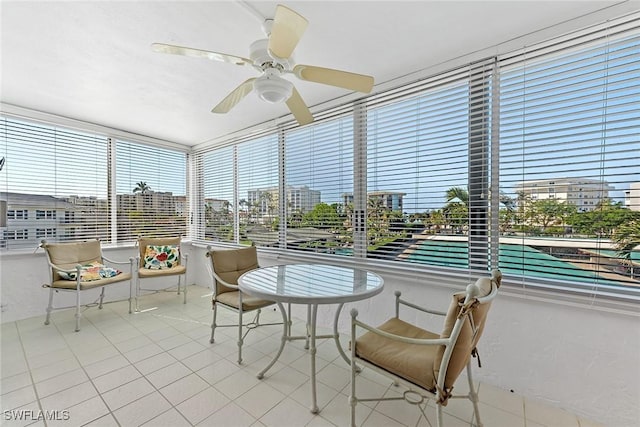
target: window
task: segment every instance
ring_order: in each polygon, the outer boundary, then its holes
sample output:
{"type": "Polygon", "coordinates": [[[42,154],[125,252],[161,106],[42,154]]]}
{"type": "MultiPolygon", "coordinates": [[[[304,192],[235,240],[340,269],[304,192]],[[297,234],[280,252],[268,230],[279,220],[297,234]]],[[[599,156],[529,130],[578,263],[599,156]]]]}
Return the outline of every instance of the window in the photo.
{"type": "Polygon", "coordinates": [[[490,235],[489,186],[491,119],[491,85],[494,72],[494,60],[488,60],[448,72],[389,94],[383,94],[369,103],[367,122],[368,233],[369,257],[444,267],[487,269],[490,264],[490,235]],[[383,198],[394,197],[403,200],[401,209],[390,209],[394,204],[384,203],[383,198]]]}
{"type": "Polygon", "coordinates": [[[8,219],[15,220],[24,220],[28,219],[28,210],[15,210],[11,209],[13,210],[8,210],[7,215],[8,219]]]}
{"type": "Polygon", "coordinates": [[[6,245],[6,250],[33,248],[39,243],[35,228],[41,228],[44,220],[59,230],[57,235],[69,239],[79,239],[93,237],[107,238],[108,225],[105,216],[98,216],[87,210],[87,203],[107,198],[107,138],[101,135],[0,116],[0,151],[6,158],[5,168],[0,176],[0,187],[7,204],[9,220],[29,220],[27,227],[23,224],[7,224],[10,242],[6,245]],[[56,223],[56,211],[74,212],[75,218],[73,223],[56,223]],[[33,206],[32,216],[20,206],[33,206]]]}
{"type": "Polygon", "coordinates": [[[235,179],[235,146],[228,146],[198,155],[196,159],[196,169],[201,176],[198,182],[202,196],[198,203],[198,238],[209,241],[236,242],[236,223],[233,212],[233,208],[236,204],[235,179]]]}
{"type": "Polygon", "coordinates": [[[280,221],[279,202],[279,161],[278,138],[277,133],[249,141],[237,145],[238,177],[238,218],[240,238],[240,242],[244,244],[251,242],[259,246],[279,247],[279,225],[280,221]]]}
{"type": "Polygon", "coordinates": [[[0,247],[9,250],[32,248],[38,245],[43,237],[60,241],[97,238],[105,242],[131,241],[140,234],[167,235],[185,235],[188,212],[186,193],[186,155],[179,151],[123,141],[116,142],[104,135],[35,122],[0,116],[0,154],[6,158],[6,166],[0,175],[3,203],[7,205],[7,229],[3,236],[12,242],[0,242],[0,247]],[[116,177],[110,177],[110,162],[115,162],[116,177]],[[109,182],[114,182],[114,191],[110,191],[109,182]],[[148,186],[135,191],[137,184],[148,186]],[[111,206],[119,206],[116,216],[111,206]],[[111,155],[115,148],[116,156],[111,155]],[[31,213],[24,206],[30,207],[31,213]]]}
{"type": "Polygon", "coordinates": [[[500,80],[500,186],[511,206],[501,208],[501,229],[505,237],[500,245],[500,266],[504,273],[517,275],[530,281],[552,279],[556,286],[571,286],[589,291],[596,286],[599,290],[639,285],[639,252],[629,250],[637,244],[640,233],[640,205],[625,206],[625,194],[633,183],[640,182],[640,140],[637,133],[640,128],[640,36],[636,24],[613,23],[607,28],[584,37],[570,38],[541,47],[537,46],[516,55],[502,58],[500,80]],[[534,180],[549,184],[548,197],[537,197],[528,190],[534,180]],[[581,194],[571,200],[559,189],[574,186],[581,194]]]}
{"type": "Polygon", "coordinates": [[[56,219],[56,211],[52,210],[36,210],[36,219],[40,220],[47,219],[56,219]]]}
{"type": "Polygon", "coordinates": [[[349,116],[332,120],[322,121],[310,126],[285,132],[285,171],[286,181],[283,196],[286,200],[286,248],[294,250],[343,255],[353,255],[353,246],[350,197],[353,193],[354,160],[353,147],[353,118],[349,116]]]}
{"type": "Polygon", "coordinates": [[[132,142],[117,140],[116,145],[116,195],[118,242],[133,241],[140,236],[166,237],[187,235],[187,219],[189,215],[186,180],[186,154],[173,150],[132,142]]]}

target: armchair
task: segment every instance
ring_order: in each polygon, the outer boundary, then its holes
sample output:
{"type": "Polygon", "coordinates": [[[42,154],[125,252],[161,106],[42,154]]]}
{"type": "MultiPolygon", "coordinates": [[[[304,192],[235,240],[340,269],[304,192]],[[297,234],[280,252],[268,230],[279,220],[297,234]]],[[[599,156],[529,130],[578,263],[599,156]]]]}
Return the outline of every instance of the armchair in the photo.
{"type": "Polygon", "coordinates": [[[141,291],[158,292],[158,289],[146,289],[141,287],[141,279],[150,279],[168,276],[178,276],[177,289],[177,295],[180,295],[182,278],[184,277],[183,302],[185,305],[187,301],[187,283],[186,279],[187,269],[188,255],[183,253],[180,246],[181,242],[181,237],[162,237],[158,238],[146,237],[140,237],[137,241],[137,245],[139,249],[139,253],[137,257],[137,265],[135,283],[136,287],[135,292],[135,311],[139,312],[138,300],[141,294],[141,291]]]}
{"type": "Polygon", "coordinates": [[[490,278],[481,278],[468,286],[465,292],[455,293],[447,313],[432,311],[401,299],[401,293],[396,290],[395,316],[376,328],[357,320],[357,309],[351,310],[351,427],[355,426],[355,409],[358,402],[389,400],[404,400],[419,407],[422,415],[426,418],[424,408],[428,399],[433,399],[436,405],[437,423],[439,427],[443,425],[442,407],[452,398],[468,398],[473,404],[476,425],[481,426],[477,394],[472,380],[470,358],[477,355],[477,345],[484,328],[488,311],[501,283],[501,272],[494,269],[490,278]],[[401,384],[407,388],[402,397],[360,398],[356,396],[357,364],[363,365],[391,378],[395,384],[401,384]],[[437,334],[400,320],[400,305],[428,313],[446,316],[442,332],[437,334]],[[464,395],[453,395],[452,390],[455,382],[466,366],[470,392],[464,395]],[[361,336],[357,336],[358,328],[367,331],[361,336]]]}
{"type": "Polygon", "coordinates": [[[65,309],[71,307],[53,307],[53,294],[60,292],[75,292],[76,296],[75,313],[75,332],[80,330],[81,307],[80,298],[81,292],[101,287],[98,309],[102,309],[104,296],[104,288],[109,285],[129,281],[129,313],[131,313],[132,283],[132,273],[135,259],[131,257],[128,262],[120,262],[106,258],[102,253],[100,240],[91,240],[57,243],[50,243],[43,239],[40,245],[45,252],[49,269],[49,283],[42,286],[49,289],[49,301],[46,310],[45,326],[49,324],[52,310],[65,309]],[[111,264],[129,264],[130,268],[129,272],[123,272],[105,265],[105,261],[111,264]]]}
{"type": "Polygon", "coordinates": [[[209,246],[205,255],[211,259],[211,264],[207,263],[212,278],[211,287],[213,295],[212,302],[213,318],[212,322],[210,343],[214,343],[215,330],[219,327],[238,327],[238,364],[242,363],[242,347],[244,339],[250,330],[260,326],[283,324],[281,322],[275,323],[260,323],[260,317],[261,309],[275,304],[275,302],[249,296],[240,291],[238,285],[238,278],[247,271],[259,268],[256,248],[255,246],[226,250],[214,250],[209,246]],[[237,323],[229,324],[217,324],[217,312],[221,306],[238,314],[237,323]],[[256,312],[253,320],[247,323],[243,323],[243,315],[250,312],[256,312]]]}

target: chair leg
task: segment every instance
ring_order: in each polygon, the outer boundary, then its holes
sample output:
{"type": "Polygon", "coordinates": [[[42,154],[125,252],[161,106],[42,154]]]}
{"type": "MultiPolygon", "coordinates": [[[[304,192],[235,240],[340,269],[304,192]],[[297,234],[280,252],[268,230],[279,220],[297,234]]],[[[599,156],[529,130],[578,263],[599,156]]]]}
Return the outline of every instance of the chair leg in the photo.
{"type": "Polygon", "coordinates": [[[443,427],[443,418],[442,405],[436,402],[437,425],[437,427],[443,427]]]}
{"type": "Polygon", "coordinates": [[[217,309],[216,304],[214,301],[212,304],[213,314],[213,316],[211,328],[211,334],[210,343],[214,343],[214,337],[216,326],[217,309]]]}
{"type": "Polygon", "coordinates": [[[54,289],[50,286],[49,301],[46,311],[46,318],[44,324],[49,326],[50,322],[50,316],[52,311],[52,307],[53,295],[54,289]]]}
{"type": "Polygon", "coordinates": [[[140,294],[140,278],[138,277],[136,277],[135,284],[135,293],[134,297],[135,301],[135,312],[139,312],[139,305],[138,301],[140,294]]]}
{"type": "Polygon", "coordinates": [[[80,330],[80,320],[81,316],[80,309],[80,290],[77,290],[76,295],[76,305],[75,322],[76,324],[75,328],[75,332],[79,332],[80,330]]]}
{"type": "Polygon", "coordinates": [[[476,427],[482,427],[483,425],[481,421],[479,410],[479,398],[473,383],[471,364],[470,360],[467,365],[467,375],[469,386],[469,398],[472,402],[474,410],[474,414],[476,422],[476,427]]]}
{"type": "Polygon", "coordinates": [[[310,330],[309,330],[311,322],[311,306],[307,304],[307,310],[306,331],[306,336],[304,349],[309,349],[310,330]]]}
{"type": "Polygon", "coordinates": [[[242,330],[243,314],[242,309],[241,307],[238,311],[239,315],[238,322],[238,343],[237,341],[238,349],[238,364],[242,364],[242,353],[243,337],[242,330]]]}
{"type": "Polygon", "coordinates": [[[99,303],[99,304],[98,308],[101,309],[103,308],[103,304],[105,288],[104,285],[101,290],[100,298],[99,303]]]}
{"type": "MultiPolygon", "coordinates": [[[[184,277],[184,281],[183,298],[183,304],[186,304],[187,302],[187,286],[186,273],[184,277]]],[[[179,278],[179,282],[180,284],[181,277],[180,275],[179,278]]]]}

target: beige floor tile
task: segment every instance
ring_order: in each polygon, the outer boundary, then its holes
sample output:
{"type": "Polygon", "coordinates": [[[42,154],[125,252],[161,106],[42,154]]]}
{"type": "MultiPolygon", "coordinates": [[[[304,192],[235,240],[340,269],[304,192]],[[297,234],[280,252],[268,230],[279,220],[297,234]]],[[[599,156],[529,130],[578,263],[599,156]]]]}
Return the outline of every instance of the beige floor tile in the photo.
{"type": "Polygon", "coordinates": [[[18,408],[36,401],[36,395],[33,386],[29,385],[7,393],[3,393],[0,397],[0,402],[1,400],[3,410],[9,410],[13,409],[18,408]]]}
{"type": "Polygon", "coordinates": [[[240,406],[232,402],[214,413],[197,425],[203,427],[225,426],[232,427],[266,427],[261,423],[257,422],[256,419],[247,412],[240,406]]]}
{"type": "Polygon", "coordinates": [[[179,362],[175,362],[146,375],[146,378],[158,389],[162,388],[192,373],[192,371],[179,362]]]}
{"type": "Polygon", "coordinates": [[[82,426],[106,415],[110,412],[107,407],[99,396],[97,396],[84,401],[69,408],[68,412],[69,416],[69,420],[61,420],[54,422],[47,422],[47,426],[60,427],[82,426]]]}
{"type": "Polygon", "coordinates": [[[236,400],[240,396],[266,379],[262,380],[258,380],[255,376],[240,370],[221,380],[216,383],[214,386],[232,400],[236,400]]]}
{"type": "Polygon", "coordinates": [[[80,369],[76,369],[76,370],[68,372],[58,376],[36,383],[35,385],[39,398],[43,398],[55,393],[60,392],[69,388],[85,382],[89,380],[84,370],[80,369]]]}
{"type": "Polygon", "coordinates": [[[291,427],[304,426],[315,416],[310,412],[309,408],[303,406],[294,400],[290,399],[284,399],[259,419],[266,427],[291,427]]]}
{"type": "Polygon", "coordinates": [[[99,377],[92,379],[95,386],[100,393],[104,393],[115,388],[119,387],[136,379],[142,376],[136,368],[130,365],[124,367],[108,373],[99,377]]]}
{"type": "Polygon", "coordinates": [[[254,417],[258,419],[274,407],[287,396],[263,382],[261,382],[234,400],[235,403],[242,407],[254,417]]]}
{"type": "Polygon", "coordinates": [[[125,357],[120,354],[116,354],[116,355],[90,364],[85,366],[84,368],[90,378],[96,378],[111,372],[115,371],[124,367],[128,366],[130,363],[125,357]]]}
{"type": "Polygon", "coordinates": [[[192,425],[174,408],[173,408],[153,418],[142,425],[142,426],[147,427],[189,427],[192,425]]]}
{"type": "Polygon", "coordinates": [[[89,381],[88,381],[66,389],[62,392],[51,395],[40,400],[43,410],[47,410],[66,409],[90,399],[99,395],[93,384],[89,381]]]}
{"type": "Polygon", "coordinates": [[[208,417],[228,404],[231,401],[219,391],[213,387],[209,387],[184,401],[175,407],[192,425],[198,424],[208,417]]]}
{"type": "Polygon", "coordinates": [[[114,411],[113,415],[121,426],[138,426],[156,417],[159,413],[163,413],[171,408],[170,404],[159,392],[155,392],[146,395],[114,411]]]}
{"type": "Polygon", "coordinates": [[[112,411],[114,411],[138,399],[155,391],[152,385],[144,378],[138,378],[138,379],[122,385],[105,393],[102,393],[102,397],[112,411]]]}
{"type": "Polygon", "coordinates": [[[154,343],[149,344],[124,353],[124,355],[130,363],[136,363],[142,360],[147,359],[151,357],[164,352],[164,351],[161,347],[154,343]]]}
{"type": "Polygon", "coordinates": [[[171,404],[176,405],[188,399],[201,391],[210,387],[208,383],[195,374],[190,374],[160,389],[160,391],[163,395],[171,404]]]}

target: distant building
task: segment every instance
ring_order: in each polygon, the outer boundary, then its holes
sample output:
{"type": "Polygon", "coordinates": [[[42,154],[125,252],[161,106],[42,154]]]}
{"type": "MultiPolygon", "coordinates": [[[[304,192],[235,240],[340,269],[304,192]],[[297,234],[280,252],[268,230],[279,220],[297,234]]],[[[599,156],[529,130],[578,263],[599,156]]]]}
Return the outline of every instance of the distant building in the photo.
{"type": "Polygon", "coordinates": [[[640,182],[636,183],[630,183],[630,189],[625,191],[625,199],[624,206],[633,211],[640,211],[640,182]]]}
{"type": "MultiPolygon", "coordinates": [[[[104,198],[81,196],[56,197],[47,195],[14,193],[0,193],[0,212],[4,219],[0,223],[0,248],[36,248],[43,239],[54,240],[66,240],[96,238],[106,241],[110,238],[110,222],[111,214],[108,200],[104,198]]],[[[118,239],[135,239],[143,229],[141,223],[144,227],[159,226],[177,229],[186,226],[187,209],[185,196],[174,196],[169,192],[149,192],[134,194],[117,194],[118,208],[117,229],[118,239]]]]}
{"type": "Polygon", "coordinates": [[[609,191],[615,189],[605,181],[595,180],[583,178],[558,178],[554,179],[525,181],[516,185],[515,190],[517,193],[521,193],[533,200],[538,200],[553,199],[575,205],[577,208],[578,212],[586,212],[594,210],[601,201],[609,198],[609,191]]]}
{"type": "MultiPolygon", "coordinates": [[[[270,187],[270,188],[251,190],[247,191],[247,197],[248,207],[250,211],[254,210],[255,214],[261,217],[271,216],[278,211],[279,201],[279,194],[278,187],[270,187]]],[[[285,191],[287,202],[287,209],[290,213],[296,211],[305,213],[313,210],[321,201],[321,192],[317,190],[313,190],[306,186],[294,187],[296,186],[286,186],[285,191]]]]}
{"type": "MultiPolygon", "coordinates": [[[[373,191],[368,193],[368,201],[370,204],[374,202],[377,203],[386,210],[402,212],[403,210],[403,198],[407,193],[384,191],[373,191]]],[[[353,193],[342,193],[343,205],[346,209],[347,204],[353,204],[353,193]]]]}

